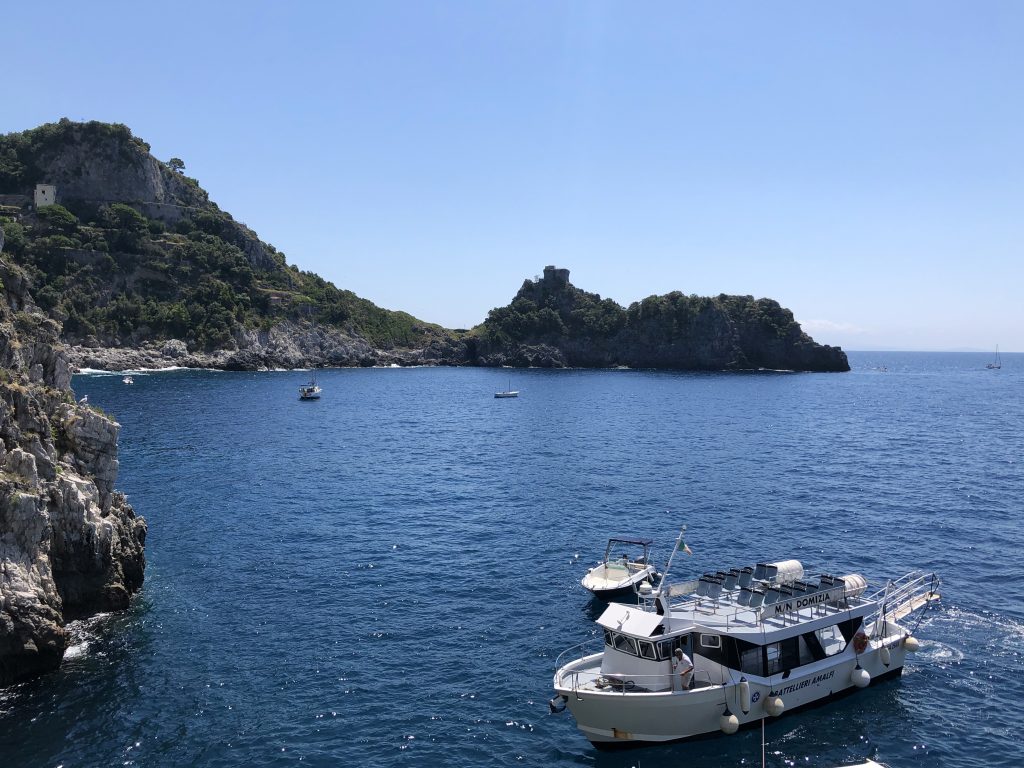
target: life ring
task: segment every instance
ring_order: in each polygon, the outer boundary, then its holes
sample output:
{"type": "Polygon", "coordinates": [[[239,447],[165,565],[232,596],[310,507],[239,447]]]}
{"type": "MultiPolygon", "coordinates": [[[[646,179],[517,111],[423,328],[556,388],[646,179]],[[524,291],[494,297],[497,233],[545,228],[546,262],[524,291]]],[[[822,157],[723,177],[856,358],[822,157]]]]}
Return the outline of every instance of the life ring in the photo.
{"type": "Polygon", "coordinates": [[[869,640],[868,636],[864,632],[860,631],[854,635],[853,642],[855,652],[859,654],[864,652],[867,647],[869,640]]]}

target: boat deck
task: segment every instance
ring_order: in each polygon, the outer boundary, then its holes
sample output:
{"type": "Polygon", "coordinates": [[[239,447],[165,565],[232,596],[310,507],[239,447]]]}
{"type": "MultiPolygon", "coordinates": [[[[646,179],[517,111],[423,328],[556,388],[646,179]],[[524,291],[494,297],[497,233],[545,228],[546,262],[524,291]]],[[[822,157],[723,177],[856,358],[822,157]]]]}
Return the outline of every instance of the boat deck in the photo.
{"type": "Polygon", "coordinates": [[[671,605],[672,618],[690,620],[696,625],[722,630],[754,629],[761,630],[779,629],[837,614],[846,614],[857,609],[875,604],[876,600],[857,597],[848,598],[836,603],[823,602],[818,604],[775,612],[774,605],[753,608],[739,604],[734,594],[726,594],[719,598],[713,599],[690,596],[671,605]]]}

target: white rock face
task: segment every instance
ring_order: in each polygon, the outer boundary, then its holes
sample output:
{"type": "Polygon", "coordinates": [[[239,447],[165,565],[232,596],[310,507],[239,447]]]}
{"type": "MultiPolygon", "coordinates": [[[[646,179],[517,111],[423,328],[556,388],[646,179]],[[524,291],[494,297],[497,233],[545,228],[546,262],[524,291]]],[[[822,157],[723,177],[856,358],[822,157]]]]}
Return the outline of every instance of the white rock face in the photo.
{"type": "Polygon", "coordinates": [[[114,488],[118,471],[117,448],[118,425],[102,414],[75,404],[69,389],[70,367],[57,341],[58,327],[35,310],[22,275],[0,259],[0,451],[0,686],[58,667],[67,644],[65,622],[72,617],[125,608],[143,580],[146,525],[114,488]]]}

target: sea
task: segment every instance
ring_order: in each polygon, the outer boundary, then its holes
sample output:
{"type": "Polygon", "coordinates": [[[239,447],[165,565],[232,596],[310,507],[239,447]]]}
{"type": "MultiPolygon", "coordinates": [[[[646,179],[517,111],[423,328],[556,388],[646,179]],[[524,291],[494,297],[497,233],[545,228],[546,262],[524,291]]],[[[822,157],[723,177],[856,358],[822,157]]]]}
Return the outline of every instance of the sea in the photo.
{"type": "Polygon", "coordinates": [[[871,758],[893,766],[1019,766],[1024,757],[1020,735],[1024,709],[1024,355],[1004,354],[998,371],[983,354],[857,352],[850,373],[690,373],[629,370],[351,369],[320,371],[321,401],[300,402],[296,393],[309,372],[137,371],[130,386],[118,375],[76,374],[72,387],[121,423],[119,487],[148,522],[146,584],[127,612],[73,623],[71,646],[61,670],[0,692],[0,767],[104,766],[597,766],[601,768],[762,766],[819,766],[840,766],[871,758]],[[650,537],[663,563],[683,525],[692,555],[674,558],[672,577],[795,557],[809,570],[861,574],[877,585],[917,568],[937,572],[943,581],[940,604],[912,620],[922,644],[899,679],[884,681],[844,698],[728,737],[600,753],[580,734],[570,713],[549,713],[555,660],[563,650],[594,637],[601,608],[579,584],[612,535],[650,537]],[[508,386],[521,392],[515,400],[493,398],[508,386]]]}

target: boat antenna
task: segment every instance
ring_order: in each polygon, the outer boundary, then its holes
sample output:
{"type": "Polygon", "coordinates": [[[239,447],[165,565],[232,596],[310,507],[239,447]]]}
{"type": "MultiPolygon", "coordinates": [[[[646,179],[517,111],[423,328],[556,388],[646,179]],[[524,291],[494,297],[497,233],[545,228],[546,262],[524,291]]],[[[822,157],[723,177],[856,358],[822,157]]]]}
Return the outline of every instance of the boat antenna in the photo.
{"type": "Polygon", "coordinates": [[[675,553],[681,549],[690,553],[689,548],[685,545],[684,536],[687,526],[683,525],[670,554],[660,582],[658,587],[657,594],[661,594],[663,588],[667,579],[675,553]]]}

